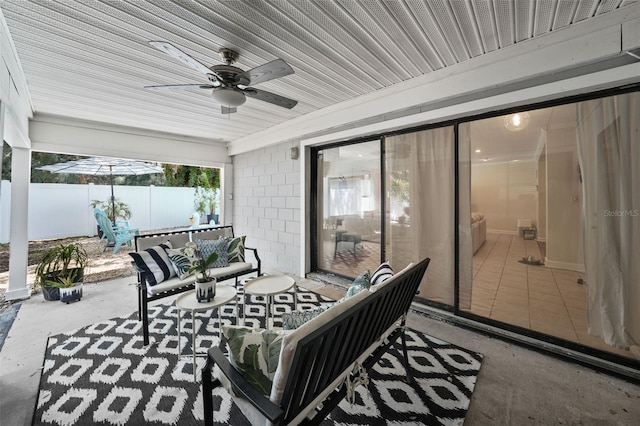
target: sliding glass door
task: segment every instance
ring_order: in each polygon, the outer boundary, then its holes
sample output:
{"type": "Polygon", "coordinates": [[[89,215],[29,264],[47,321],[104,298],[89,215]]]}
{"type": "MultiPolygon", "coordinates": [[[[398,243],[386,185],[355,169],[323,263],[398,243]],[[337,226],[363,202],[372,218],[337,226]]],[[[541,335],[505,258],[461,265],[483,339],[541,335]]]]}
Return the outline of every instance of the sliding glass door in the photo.
{"type": "Polygon", "coordinates": [[[366,270],[372,271],[383,261],[389,261],[395,271],[429,256],[431,262],[416,299],[452,311],[457,315],[511,330],[523,329],[523,334],[534,335],[605,358],[613,354],[635,363],[640,357],[640,238],[640,91],[567,103],[554,103],[544,108],[456,123],[452,125],[385,135],[378,139],[317,150],[314,202],[316,216],[314,269],[352,278],[366,270]]]}
{"type": "Polygon", "coordinates": [[[454,127],[445,127],[388,137],[382,142],[378,140],[324,149],[317,153],[317,187],[315,203],[317,207],[316,269],[352,278],[366,270],[374,271],[382,261],[389,261],[395,270],[400,270],[412,262],[417,262],[429,256],[432,260],[428,272],[420,288],[420,298],[450,306],[454,304],[454,232],[455,228],[454,191],[454,127]]]}

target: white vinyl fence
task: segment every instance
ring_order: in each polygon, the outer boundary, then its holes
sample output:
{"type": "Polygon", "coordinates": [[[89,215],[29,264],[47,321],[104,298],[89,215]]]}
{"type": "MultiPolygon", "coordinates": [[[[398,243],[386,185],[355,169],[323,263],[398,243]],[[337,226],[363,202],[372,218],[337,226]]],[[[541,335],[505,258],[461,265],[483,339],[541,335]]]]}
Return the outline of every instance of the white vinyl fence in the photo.
{"type": "MultiPolygon", "coordinates": [[[[35,240],[82,236],[92,236],[97,234],[96,222],[90,204],[92,200],[110,200],[110,185],[78,184],[31,184],[29,196],[28,239],[35,240]]],[[[129,221],[131,227],[143,231],[184,226],[190,226],[189,218],[194,211],[194,188],[122,186],[115,185],[113,196],[129,205],[132,215],[129,221]]],[[[9,243],[11,185],[10,181],[2,181],[0,189],[0,243],[9,243]]]]}

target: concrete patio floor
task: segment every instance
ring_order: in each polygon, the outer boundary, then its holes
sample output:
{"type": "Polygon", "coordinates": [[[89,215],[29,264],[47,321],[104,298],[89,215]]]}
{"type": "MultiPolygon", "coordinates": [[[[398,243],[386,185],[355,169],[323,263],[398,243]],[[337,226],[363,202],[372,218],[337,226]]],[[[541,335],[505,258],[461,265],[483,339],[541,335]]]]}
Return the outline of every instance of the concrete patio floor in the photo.
{"type": "MultiPolygon", "coordinates": [[[[636,425],[640,423],[640,386],[528,349],[416,314],[409,314],[409,326],[438,338],[484,354],[484,359],[464,425],[636,425]]],[[[137,310],[135,276],[85,285],[83,300],[69,305],[44,301],[40,294],[23,301],[0,354],[0,424],[13,426],[30,425],[36,400],[47,337],[107,319],[132,313],[137,310]]],[[[344,291],[312,281],[299,279],[302,286],[334,298],[339,298],[344,291]]]]}

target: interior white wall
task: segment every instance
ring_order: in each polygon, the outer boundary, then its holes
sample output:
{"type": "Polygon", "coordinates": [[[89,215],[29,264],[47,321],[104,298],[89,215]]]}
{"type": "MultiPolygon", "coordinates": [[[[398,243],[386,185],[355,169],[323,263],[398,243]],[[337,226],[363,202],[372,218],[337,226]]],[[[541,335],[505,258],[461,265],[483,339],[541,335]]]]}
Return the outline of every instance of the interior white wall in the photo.
{"type": "Polygon", "coordinates": [[[557,130],[549,130],[546,149],[547,219],[546,266],[579,271],[584,271],[583,237],[582,226],[582,191],[578,176],[578,162],[575,126],[557,130]]]}
{"type": "Polygon", "coordinates": [[[537,240],[541,242],[546,242],[547,232],[547,192],[546,169],[546,149],[543,150],[538,160],[538,168],[537,172],[538,184],[538,213],[537,240]]]}
{"type": "Polygon", "coordinates": [[[472,164],[471,171],[471,211],[484,213],[488,231],[516,235],[518,230],[518,219],[530,219],[533,225],[537,226],[537,197],[536,179],[537,161],[521,161],[517,162],[483,163],[472,164]]]}

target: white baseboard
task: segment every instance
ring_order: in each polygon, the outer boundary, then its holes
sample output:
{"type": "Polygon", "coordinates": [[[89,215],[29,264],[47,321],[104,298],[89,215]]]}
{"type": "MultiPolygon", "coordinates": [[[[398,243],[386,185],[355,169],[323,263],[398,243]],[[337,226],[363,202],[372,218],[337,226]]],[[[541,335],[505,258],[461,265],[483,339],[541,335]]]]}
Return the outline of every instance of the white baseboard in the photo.
{"type": "Polygon", "coordinates": [[[585,268],[583,264],[578,264],[566,262],[552,261],[545,257],[545,264],[548,268],[561,269],[570,270],[578,272],[585,272],[585,268]]]}
{"type": "Polygon", "coordinates": [[[492,229],[487,229],[487,233],[499,234],[512,235],[518,236],[519,234],[517,230],[515,231],[504,230],[492,229]]]}

